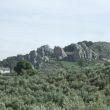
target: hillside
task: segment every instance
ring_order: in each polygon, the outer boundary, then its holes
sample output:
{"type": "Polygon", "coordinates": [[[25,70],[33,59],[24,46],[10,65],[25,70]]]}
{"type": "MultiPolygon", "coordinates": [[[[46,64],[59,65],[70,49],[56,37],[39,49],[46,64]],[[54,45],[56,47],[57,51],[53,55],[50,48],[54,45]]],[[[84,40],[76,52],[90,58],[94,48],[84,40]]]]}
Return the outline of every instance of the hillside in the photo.
{"type": "Polygon", "coordinates": [[[101,61],[97,62],[93,62],[86,64],[82,67],[77,63],[65,61],[58,61],[60,62],[55,62],[54,61],[52,65],[49,64],[40,70],[37,71],[35,75],[30,76],[25,74],[21,76],[14,73],[7,75],[0,75],[0,110],[110,110],[110,63],[103,62],[101,61]]]}
{"type": "Polygon", "coordinates": [[[90,41],[83,41],[76,44],[72,44],[61,48],[58,46],[53,49],[46,45],[39,48],[35,51],[35,50],[26,55],[20,55],[12,57],[7,58],[0,62],[0,67],[8,67],[12,69],[14,68],[16,64],[20,61],[24,62],[23,66],[25,67],[26,61],[22,60],[27,60],[31,66],[31,68],[33,64],[34,69],[31,70],[33,71],[22,69],[22,74],[14,72],[7,74],[0,74],[0,110],[110,110],[110,64],[109,60],[110,56],[109,51],[110,53],[110,43],[102,42],[96,42],[94,43],[90,41]]]}

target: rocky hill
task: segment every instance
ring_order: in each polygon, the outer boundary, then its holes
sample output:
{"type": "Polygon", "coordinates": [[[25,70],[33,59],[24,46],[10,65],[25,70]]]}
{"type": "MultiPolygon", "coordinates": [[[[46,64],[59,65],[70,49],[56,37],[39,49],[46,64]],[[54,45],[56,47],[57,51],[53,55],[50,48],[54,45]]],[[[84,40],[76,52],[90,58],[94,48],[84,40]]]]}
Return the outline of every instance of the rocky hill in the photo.
{"type": "Polygon", "coordinates": [[[90,61],[104,58],[107,59],[109,59],[110,57],[110,43],[104,42],[96,42],[86,41],[82,41],[84,42],[79,42],[75,44],[73,44],[66,46],[63,48],[62,48],[58,46],[54,47],[54,49],[51,48],[47,45],[42,46],[36,50],[31,51],[29,54],[23,55],[18,55],[13,57],[9,57],[0,62],[0,67],[11,67],[9,68],[13,69],[17,62],[22,60],[26,60],[32,63],[32,64],[34,68],[38,68],[41,67],[47,63],[54,61],[63,60],[74,62],[80,60],[78,59],[82,59],[86,61],[90,61]]]}

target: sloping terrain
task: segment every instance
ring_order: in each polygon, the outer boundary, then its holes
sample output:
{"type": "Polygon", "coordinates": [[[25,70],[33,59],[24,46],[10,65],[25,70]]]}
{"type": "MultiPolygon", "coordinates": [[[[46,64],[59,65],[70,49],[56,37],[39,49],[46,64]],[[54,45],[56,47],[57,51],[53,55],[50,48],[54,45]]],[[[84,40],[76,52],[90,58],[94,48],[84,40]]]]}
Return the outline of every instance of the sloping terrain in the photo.
{"type": "Polygon", "coordinates": [[[44,69],[38,70],[35,75],[30,76],[26,74],[22,75],[22,76],[14,74],[15,73],[8,75],[0,75],[0,110],[110,110],[110,63],[102,62],[103,61],[96,62],[92,62],[82,67],[76,63],[64,61],[60,61],[58,62],[54,62],[51,66],[50,64],[46,65],[44,69]]]}

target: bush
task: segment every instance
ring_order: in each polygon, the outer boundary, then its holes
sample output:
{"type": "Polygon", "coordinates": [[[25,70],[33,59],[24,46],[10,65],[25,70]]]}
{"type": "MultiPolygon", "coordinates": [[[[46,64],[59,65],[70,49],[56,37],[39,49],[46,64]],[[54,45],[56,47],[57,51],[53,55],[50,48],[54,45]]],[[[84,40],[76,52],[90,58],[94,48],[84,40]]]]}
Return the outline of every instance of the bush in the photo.
{"type": "Polygon", "coordinates": [[[109,65],[108,66],[104,66],[104,61],[103,64],[97,65],[97,63],[94,63],[94,65],[88,64],[85,68],[85,65],[81,70],[78,64],[66,62],[62,62],[63,67],[62,69],[64,70],[56,70],[56,72],[50,73],[46,71],[39,70],[37,75],[31,75],[30,77],[31,72],[33,74],[34,69],[25,67],[24,62],[21,70],[18,74],[22,74],[20,72],[25,75],[5,75],[0,75],[0,110],[110,110],[110,77],[109,73],[110,73],[108,70],[110,70],[109,65]],[[70,72],[68,72],[68,67],[70,70],[70,72]]]}
{"type": "Polygon", "coordinates": [[[34,72],[32,66],[30,62],[26,61],[23,60],[23,61],[18,62],[14,69],[18,74],[18,75],[21,74],[25,74],[23,73],[30,74],[35,74],[35,70],[34,72]]]}

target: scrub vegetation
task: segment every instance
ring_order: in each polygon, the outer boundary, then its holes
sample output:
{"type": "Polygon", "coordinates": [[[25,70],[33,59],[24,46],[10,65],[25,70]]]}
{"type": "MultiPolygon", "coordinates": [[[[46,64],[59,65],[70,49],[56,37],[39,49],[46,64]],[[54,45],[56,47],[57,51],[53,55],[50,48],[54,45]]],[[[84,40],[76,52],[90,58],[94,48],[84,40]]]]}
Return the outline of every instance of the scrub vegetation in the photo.
{"type": "MultiPolygon", "coordinates": [[[[27,66],[27,70],[23,67],[22,71],[21,72],[22,74],[14,72],[10,74],[6,75],[0,75],[0,110],[110,110],[110,64],[109,62],[105,62],[99,61],[89,63],[82,65],[78,64],[80,63],[75,63],[63,61],[58,61],[60,62],[54,62],[56,69],[55,74],[53,70],[53,72],[46,71],[42,69],[40,70],[32,70],[31,66],[27,66]],[[58,68],[62,68],[57,70],[57,66],[58,64],[58,68]],[[26,73],[31,73],[29,74],[26,73]]],[[[29,65],[25,61],[24,65],[25,67],[25,64],[29,65]]],[[[47,70],[50,68],[47,64],[47,70]]],[[[22,65],[20,61],[19,65],[22,65]]]]}

